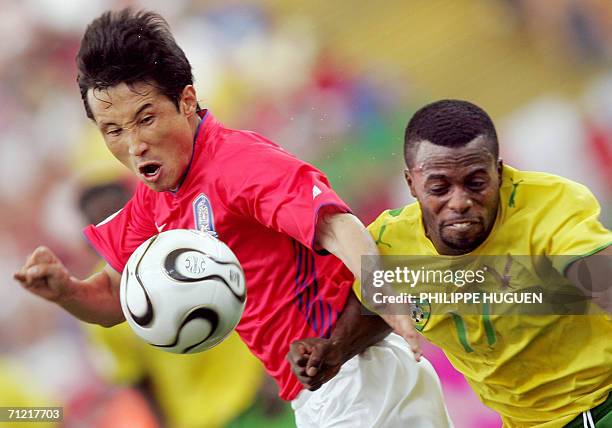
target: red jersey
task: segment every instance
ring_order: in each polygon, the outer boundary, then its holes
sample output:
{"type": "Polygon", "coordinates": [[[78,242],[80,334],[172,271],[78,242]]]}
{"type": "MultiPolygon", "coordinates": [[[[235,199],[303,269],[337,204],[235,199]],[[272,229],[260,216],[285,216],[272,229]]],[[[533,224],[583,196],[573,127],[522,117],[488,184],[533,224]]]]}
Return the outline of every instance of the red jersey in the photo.
{"type": "Polygon", "coordinates": [[[228,129],[204,110],[194,141],[193,155],[182,184],[176,192],[155,192],[140,182],[133,197],[122,210],[96,226],[90,225],[83,231],[90,242],[116,271],[121,272],[132,252],[143,242],[160,231],[181,228],[215,232],[235,253],[244,269],[248,296],[245,312],[236,330],[253,353],[262,361],[269,374],[275,378],[280,388],[280,397],[287,400],[294,399],[302,388],[285,358],[293,341],[308,337],[328,337],[343,308],[351,288],[353,276],[340,260],[332,255],[325,256],[313,250],[318,214],[321,208],[337,212],[349,212],[349,207],[335,194],[323,173],[255,133],[228,129]]]}

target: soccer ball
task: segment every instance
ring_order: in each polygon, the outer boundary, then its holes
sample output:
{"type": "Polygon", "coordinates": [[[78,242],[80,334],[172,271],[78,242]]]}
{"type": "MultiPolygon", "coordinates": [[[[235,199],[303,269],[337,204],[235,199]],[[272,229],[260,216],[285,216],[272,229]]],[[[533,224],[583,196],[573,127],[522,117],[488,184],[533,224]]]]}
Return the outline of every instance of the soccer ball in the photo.
{"type": "Polygon", "coordinates": [[[234,330],[242,315],[246,300],[246,290],[244,274],[239,261],[227,245],[207,233],[194,230],[176,229],[163,232],[149,239],[139,246],[130,257],[123,271],[120,288],[120,302],[125,317],[134,332],[147,343],[166,351],[176,353],[196,353],[210,348],[220,343],[234,330]]]}

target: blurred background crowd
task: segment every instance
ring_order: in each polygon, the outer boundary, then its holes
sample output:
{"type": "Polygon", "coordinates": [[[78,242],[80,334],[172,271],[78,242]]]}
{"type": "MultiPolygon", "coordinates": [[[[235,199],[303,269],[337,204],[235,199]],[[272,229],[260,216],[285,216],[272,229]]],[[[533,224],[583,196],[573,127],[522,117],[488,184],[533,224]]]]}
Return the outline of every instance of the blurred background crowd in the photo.
{"type": "MultiPolygon", "coordinates": [[[[274,398],[277,391],[235,336],[211,352],[189,357],[161,355],[135,342],[125,327],[103,331],[84,327],[57,308],[23,292],[11,276],[38,244],[50,246],[76,276],[87,276],[99,262],[82,237],[80,228],[127,198],[133,185],[119,165],[110,158],[96,129],[87,121],[77,88],[74,59],[85,25],[104,10],[126,6],[145,7],[162,13],[193,66],[200,102],[228,127],[256,130],[326,172],[338,192],[366,224],[384,209],[400,206],[411,200],[403,179],[403,130],[412,113],[425,103],[442,98],[462,98],[476,103],[490,113],[498,128],[503,160],[518,168],[556,173],[586,184],[600,200],[604,225],[612,227],[612,3],[606,0],[448,0],[367,2],[308,0],[179,0],[169,1],[103,0],[2,0],[0,7],[0,270],[0,405],[64,405],[66,427],[276,427],[292,427],[292,415],[288,406],[274,398]]],[[[450,412],[458,428],[500,427],[499,417],[481,405],[439,350],[427,344],[426,354],[439,372],[450,412]]]]}

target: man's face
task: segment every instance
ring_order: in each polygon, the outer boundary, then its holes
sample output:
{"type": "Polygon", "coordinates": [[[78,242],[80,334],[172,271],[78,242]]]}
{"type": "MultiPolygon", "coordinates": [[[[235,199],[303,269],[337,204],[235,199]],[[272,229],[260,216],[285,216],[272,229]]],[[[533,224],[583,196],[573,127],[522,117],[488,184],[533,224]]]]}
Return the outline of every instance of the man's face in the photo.
{"type": "Polygon", "coordinates": [[[161,94],[154,86],[143,82],[129,86],[124,83],[102,90],[89,90],[87,96],[94,119],[104,138],[108,148],[117,159],[132,171],[150,188],[155,191],[164,191],[174,189],[178,186],[191,159],[195,129],[194,122],[196,103],[195,92],[192,86],[186,86],[183,91],[178,110],[176,106],[168,97],[161,94]]]}
{"type": "Polygon", "coordinates": [[[477,248],[487,237],[495,221],[498,205],[502,163],[494,158],[484,138],[479,137],[462,147],[452,148],[435,145],[426,140],[418,144],[412,166],[404,172],[412,194],[420,203],[426,233],[440,254],[451,255],[467,254],[477,248]]]}

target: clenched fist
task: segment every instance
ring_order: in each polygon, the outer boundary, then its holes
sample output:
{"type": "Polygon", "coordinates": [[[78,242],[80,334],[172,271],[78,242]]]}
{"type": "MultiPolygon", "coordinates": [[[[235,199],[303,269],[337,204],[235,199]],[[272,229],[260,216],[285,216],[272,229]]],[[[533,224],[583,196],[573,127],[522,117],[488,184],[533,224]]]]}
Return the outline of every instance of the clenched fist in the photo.
{"type": "Polygon", "coordinates": [[[330,340],[322,338],[307,338],[292,343],[289,352],[286,357],[290,364],[293,372],[301,383],[309,390],[314,391],[318,389],[325,383],[334,377],[339,371],[343,363],[348,359],[343,353],[343,351],[330,340]]]}
{"type": "Polygon", "coordinates": [[[18,272],[14,273],[14,278],[20,282],[24,288],[52,302],[58,302],[68,292],[70,284],[70,276],[67,270],[57,256],[48,248],[41,246],[36,249],[28,258],[25,264],[18,272]]]}

